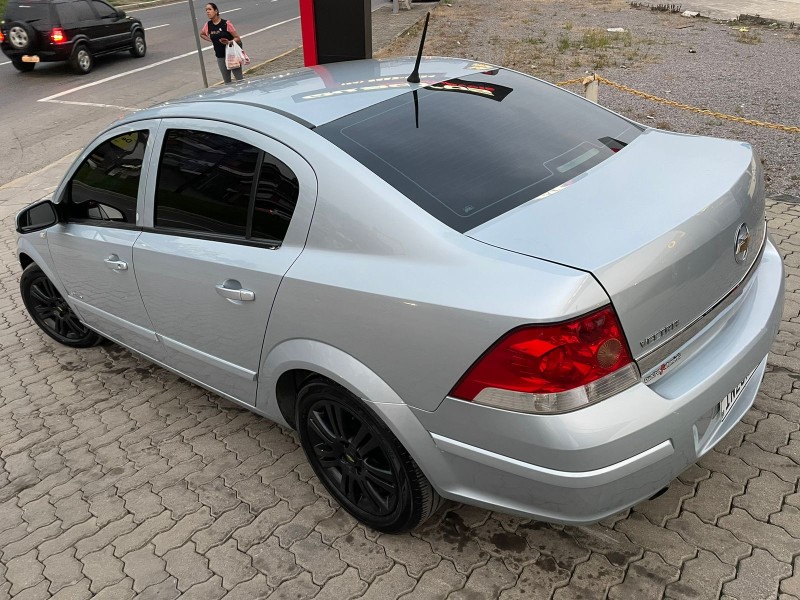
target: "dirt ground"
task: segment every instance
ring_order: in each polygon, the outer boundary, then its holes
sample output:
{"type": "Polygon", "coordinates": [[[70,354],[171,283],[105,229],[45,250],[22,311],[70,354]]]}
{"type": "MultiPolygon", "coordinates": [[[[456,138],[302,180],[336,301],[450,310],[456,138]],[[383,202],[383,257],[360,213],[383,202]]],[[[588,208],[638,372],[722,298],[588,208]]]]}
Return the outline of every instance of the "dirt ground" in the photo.
{"type": "MultiPolygon", "coordinates": [[[[452,0],[433,5],[424,55],[470,58],[512,68],[555,83],[595,73],[613,81],[659,97],[733,116],[796,127],[800,126],[800,86],[796,85],[798,58],[800,54],[800,30],[795,26],[772,24],[759,25],[679,16],[679,5],[662,5],[660,10],[621,0],[560,1],[530,0],[499,2],[491,0],[452,0]]],[[[743,140],[753,144],[764,162],[767,192],[774,196],[785,194],[800,197],[800,134],[759,126],[748,125],[673,108],[602,84],[599,103],[647,125],[674,131],[743,140]]],[[[416,54],[422,26],[416,27],[378,55],[384,57],[416,54]]],[[[582,85],[567,86],[572,91],[582,94],[582,85]]]]}

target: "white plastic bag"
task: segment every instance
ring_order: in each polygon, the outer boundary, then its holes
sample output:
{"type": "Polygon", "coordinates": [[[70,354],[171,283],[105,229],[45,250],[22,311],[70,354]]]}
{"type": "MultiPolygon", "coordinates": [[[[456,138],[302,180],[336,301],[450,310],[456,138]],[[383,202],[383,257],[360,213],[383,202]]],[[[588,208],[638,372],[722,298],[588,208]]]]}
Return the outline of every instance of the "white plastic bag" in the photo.
{"type": "Polygon", "coordinates": [[[226,50],[226,69],[231,70],[241,68],[243,62],[243,52],[240,46],[236,42],[232,41],[228,43],[226,50]]]}

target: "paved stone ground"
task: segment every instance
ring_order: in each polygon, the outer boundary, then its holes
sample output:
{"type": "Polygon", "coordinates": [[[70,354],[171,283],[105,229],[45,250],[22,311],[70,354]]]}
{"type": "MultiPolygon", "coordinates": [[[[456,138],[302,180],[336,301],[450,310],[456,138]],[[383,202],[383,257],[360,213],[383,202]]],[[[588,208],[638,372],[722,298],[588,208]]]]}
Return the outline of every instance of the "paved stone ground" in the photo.
{"type": "Polygon", "coordinates": [[[293,434],[112,345],[78,351],[59,346],[35,327],[24,311],[18,290],[20,269],[14,259],[12,210],[52,187],[70,158],[0,189],[0,598],[202,598],[433,599],[650,599],[800,600],[800,204],[769,202],[770,228],[786,259],[787,297],[782,325],[757,402],[744,421],[708,455],[673,482],[666,494],[593,527],[559,527],[454,504],[445,505],[424,528],[403,536],[378,535],[345,516],[313,475],[293,434]]]}

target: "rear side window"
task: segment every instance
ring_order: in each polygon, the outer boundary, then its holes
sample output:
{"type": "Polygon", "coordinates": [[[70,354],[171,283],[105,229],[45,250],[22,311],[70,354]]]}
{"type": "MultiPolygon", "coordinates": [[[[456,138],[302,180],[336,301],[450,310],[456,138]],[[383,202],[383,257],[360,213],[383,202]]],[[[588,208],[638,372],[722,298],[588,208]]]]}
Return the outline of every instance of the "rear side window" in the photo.
{"type": "Polygon", "coordinates": [[[167,131],[159,167],[155,203],[155,227],[163,229],[170,229],[277,243],[283,240],[296,204],[299,189],[296,176],[285,164],[261,150],[237,139],[203,131],[173,129],[167,131]]]}
{"type": "Polygon", "coordinates": [[[30,23],[36,23],[42,26],[48,26],[52,23],[51,6],[49,3],[32,2],[28,3],[10,3],[7,7],[5,17],[5,21],[24,21],[30,23]]]}
{"type": "Polygon", "coordinates": [[[76,9],[76,2],[64,2],[56,5],[56,8],[59,18],[61,26],[66,26],[77,23],[79,21],[76,9]]]}
{"type": "Polygon", "coordinates": [[[92,5],[94,9],[97,13],[100,18],[116,16],[117,13],[116,10],[104,2],[97,0],[92,0],[92,5]]]}
{"type": "Polygon", "coordinates": [[[77,21],[80,22],[92,21],[97,18],[91,8],[87,0],[78,0],[71,3],[77,15],[77,21]]]}
{"type": "Polygon", "coordinates": [[[68,221],[102,221],[135,226],[137,200],[143,159],[148,137],[147,130],[122,134],[97,146],[81,164],[69,183],[66,207],[68,221]]]}
{"type": "Polygon", "coordinates": [[[426,211],[455,230],[465,232],[565,183],[612,156],[638,135],[642,129],[625,119],[533,78],[501,69],[496,69],[426,86],[421,89],[375,105],[319,127],[314,130],[338,146],[401,192],[426,211]]]}

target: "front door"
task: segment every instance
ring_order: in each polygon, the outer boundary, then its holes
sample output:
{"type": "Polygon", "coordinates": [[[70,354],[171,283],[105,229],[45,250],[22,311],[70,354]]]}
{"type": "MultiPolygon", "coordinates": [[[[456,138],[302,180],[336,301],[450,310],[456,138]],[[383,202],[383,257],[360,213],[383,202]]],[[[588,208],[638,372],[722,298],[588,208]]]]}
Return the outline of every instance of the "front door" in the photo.
{"type": "Polygon", "coordinates": [[[157,172],[149,180],[147,214],[152,221],[133,246],[137,278],[148,313],[167,353],[169,365],[186,376],[226,396],[254,405],[259,361],[270,312],[282,278],[302,251],[316,197],[316,178],[309,165],[289,148],[251,130],[205,120],[178,119],[165,123],[157,151],[161,157],[157,172]]]}
{"type": "Polygon", "coordinates": [[[143,181],[157,122],[150,121],[125,127],[107,135],[86,151],[56,196],[61,204],[62,222],[47,232],[48,243],[56,269],[67,292],[67,299],[86,324],[108,337],[158,360],[163,358],[162,349],[146,311],[134,275],[133,246],[141,231],[137,219],[137,206],[143,194],[143,181]]]}

